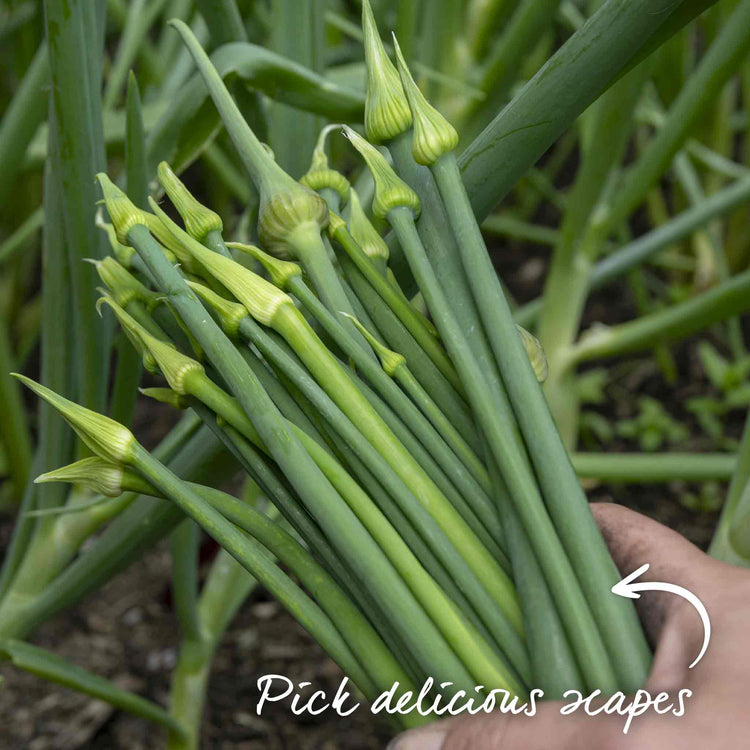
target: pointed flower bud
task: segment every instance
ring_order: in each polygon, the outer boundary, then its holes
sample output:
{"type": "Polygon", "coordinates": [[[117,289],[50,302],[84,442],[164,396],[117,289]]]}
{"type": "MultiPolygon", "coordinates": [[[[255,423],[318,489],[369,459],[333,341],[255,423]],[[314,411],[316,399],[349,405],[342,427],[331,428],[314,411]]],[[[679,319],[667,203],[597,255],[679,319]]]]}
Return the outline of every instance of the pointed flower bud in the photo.
{"type": "Polygon", "coordinates": [[[189,405],[188,399],[169,388],[152,387],[154,388],[140,388],[139,392],[143,395],[159,402],[167,404],[177,409],[182,410],[186,409],[189,405]]]}
{"type": "Polygon", "coordinates": [[[328,208],[325,202],[318,194],[287,176],[289,181],[284,185],[267,190],[261,189],[258,224],[260,241],[280,257],[288,257],[293,254],[293,235],[297,232],[311,232],[318,234],[328,223],[328,208]]]}
{"type": "Polygon", "coordinates": [[[193,281],[187,281],[190,288],[205,302],[214,310],[225,333],[231,338],[237,338],[240,324],[249,314],[247,310],[242,304],[228,300],[204,285],[193,281]]]}
{"type": "Polygon", "coordinates": [[[173,236],[196,260],[206,271],[225,286],[256,320],[269,326],[280,306],[294,305],[291,298],[272,284],[235,261],[213,252],[204,247],[168,218],[157,205],[152,204],[152,207],[173,236]]]}
{"type": "Polygon", "coordinates": [[[187,232],[199,242],[203,242],[207,234],[212,231],[223,231],[223,223],[218,214],[204,206],[196,200],[173,171],[167,162],[163,161],[159,165],[157,171],[158,180],[164,189],[182,218],[187,232]]]}
{"type": "Polygon", "coordinates": [[[352,189],[350,196],[350,209],[348,227],[353,238],[368,257],[381,264],[387,262],[389,258],[389,249],[387,244],[374,227],[363,210],[357,193],[352,189]]]}
{"type": "Polygon", "coordinates": [[[126,194],[115,185],[105,173],[98,173],[97,177],[103,192],[104,201],[108,212],[114,226],[118,242],[124,245],[128,245],[127,235],[129,230],[136,225],[142,225],[147,226],[146,216],[147,212],[140,209],[128,198],[126,194]]]}
{"type": "MultiPolygon", "coordinates": [[[[194,273],[196,269],[192,258],[189,253],[186,253],[180,244],[176,242],[159,217],[151,213],[145,213],[146,225],[152,235],[157,241],[162,248],[167,258],[173,263],[179,263],[183,270],[189,273],[194,273]]],[[[156,204],[152,197],[149,196],[149,201],[152,207],[156,204]]]]}
{"type": "Polygon", "coordinates": [[[104,221],[103,213],[100,208],[96,214],[95,221],[95,225],[106,233],[113,253],[115,257],[122,266],[129,268],[135,251],[133,248],[122,244],[118,241],[114,227],[111,223],[104,221]]]}
{"type": "Polygon", "coordinates": [[[134,492],[153,495],[156,491],[147,481],[124,465],[110,462],[99,457],[88,457],[67,466],[61,467],[41,475],[34,480],[35,483],[64,482],[85,487],[95,493],[113,498],[119,496],[125,492],[134,492]]]}
{"type": "Polygon", "coordinates": [[[97,300],[96,306],[97,312],[101,313],[102,306],[106,305],[114,312],[123,331],[142,359],[144,367],[150,373],[157,373],[159,368],[155,360],[143,343],[142,337],[142,333],[148,333],[144,327],[131,316],[108,294],[97,300]]]}
{"type": "Polygon", "coordinates": [[[364,0],[362,6],[362,21],[367,77],[365,108],[365,131],[371,142],[378,143],[389,140],[408,130],[412,122],[412,117],[397,70],[389,58],[379,34],[369,0],[364,0]]]}
{"type": "Polygon", "coordinates": [[[344,204],[348,199],[350,184],[344,175],[330,167],[325,148],[327,136],[334,130],[340,129],[342,125],[334,124],[329,124],[322,129],[313,153],[311,165],[308,171],[300,180],[302,184],[316,192],[326,188],[333,190],[339,194],[344,204]]]}
{"type": "Polygon", "coordinates": [[[404,356],[388,348],[378,341],[366,327],[358,320],[353,316],[346,313],[340,313],[351,320],[354,325],[367,341],[375,352],[380,360],[383,369],[390,377],[394,377],[398,369],[406,364],[406,360],[404,356]]]}
{"type": "Polygon", "coordinates": [[[413,118],[413,157],[417,163],[427,166],[434,164],[441,156],[454,150],[458,144],[459,137],[454,127],[428,102],[411,76],[394,34],[394,39],[399,73],[413,118]]]}
{"type": "Polygon", "coordinates": [[[116,497],[123,493],[122,482],[124,470],[122,464],[113,463],[98,457],[90,457],[40,475],[34,480],[35,484],[51,482],[63,482],[75,485],[81,485],[95,493],[110,497],[116,497]]]}
{"type": "Polygon", "coordinates": [[[107,256],[102,260],[93,262],[100,278],[110,291],[114,299],[120,306],[125,307],[132,301],[136,300],[141,303],[150,311],[158,304],[160,298],[157,293],[149,289],[131,274],[111,256],[107,256]]]}
{"type": "Polygon", "coordinates": [[[41,398],[58,411],[92,452],[101,457],[115,463],[129,463],[133,448],[136,444],[135,436],[128,429],[114,420],[84,407],[63,397],[46,387],[22,375],[16,373],[12,374],[41,398]]]}
{"type": "Polygon", "coordinates": [[[417,217],[420,210],[420,203],[417,195],[395,172],[378,149],[369,143],[351,128],[344,126],[344,133],[364,159],[372,174],[375,184],[375,194],[373,202],[373,214],[383,220],[392,209],[400,207],[410,208],[417,217]]]}
{"type": "Polygon", "coordinates": [[[259,262],[268,274],[273,284],[280,289],[286,290],[291,279],[294,277],[302,275],[302,268],[296,263],[280,259],[270,255],[256,246],[237,242],[228,242],[227,247],[238,250],[249,255],[259,262]]]}
{"type": "Polygon", "coordinates": [[[516,327],[538,381],[542,383],[547,379],[549,372],[547,359],[540,341],[532,334],[521,326],[517,325],[516,327]]]}
{"type": "Polygon", "coordinates": [[[143,329],[141,336],[143,343],[155,360],[162,374],[173,391],[182,396],[189,395],[190,389],[188,382],[190,375],[197,372],[203,374],[205,371],[202,365],[194,359],[178,351],[172,343],[159,340],[143,329]]]}
{"type": "Polygon", "coordinates": [[[282,254],[289,251],[287,244],[290,235],[296,231],[309,231],[312,226],[319,233],[327,221],[327,207],[322,198],[293,179],[279,167],[244,119],[220,75],[188,26],[182,21],[175,19],[169,22],[180,34],[194,61],[218,110],[225,127],[241,158],[257,187],[260,195],[258,225],[260,240],[276,253],[282,254]]]}

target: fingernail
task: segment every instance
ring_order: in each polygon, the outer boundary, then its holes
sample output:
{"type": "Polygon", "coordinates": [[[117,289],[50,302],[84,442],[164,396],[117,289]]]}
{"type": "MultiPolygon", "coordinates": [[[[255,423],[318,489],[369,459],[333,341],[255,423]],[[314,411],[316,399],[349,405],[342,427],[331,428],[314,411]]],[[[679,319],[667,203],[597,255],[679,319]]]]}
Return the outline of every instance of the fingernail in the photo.
{"type": "Polygon", "coordinates": [[[387,746],[386,750],[441,750],[445,739],[445,733],[441,731],[427,730],[425,731],[410,731],[395,738],[387,746]]]}

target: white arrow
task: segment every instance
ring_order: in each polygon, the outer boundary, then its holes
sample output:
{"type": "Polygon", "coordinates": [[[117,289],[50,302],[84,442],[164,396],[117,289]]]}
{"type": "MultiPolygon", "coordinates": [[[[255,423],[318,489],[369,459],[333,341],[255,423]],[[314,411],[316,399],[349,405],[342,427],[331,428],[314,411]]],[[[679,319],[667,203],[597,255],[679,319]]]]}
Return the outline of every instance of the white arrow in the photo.
{"type": "Polygon", "coordinates": [[[700,652],[689,668],[693,668],[700,660],[706,651],[709,644],[711,633],[711,624],[707,610],[699,598],[687,589],[674,584],[659,582],[647,582],[633,583],[637,578],[648,570],[650,565],[646,563],[621,580],[611,588],[612,593],[625,597],[635,599],[640,597],[639,591],[663,591],[676,594],[683,597],[694,606],[701,618],[704,630],[704,640],[700,652]]]}

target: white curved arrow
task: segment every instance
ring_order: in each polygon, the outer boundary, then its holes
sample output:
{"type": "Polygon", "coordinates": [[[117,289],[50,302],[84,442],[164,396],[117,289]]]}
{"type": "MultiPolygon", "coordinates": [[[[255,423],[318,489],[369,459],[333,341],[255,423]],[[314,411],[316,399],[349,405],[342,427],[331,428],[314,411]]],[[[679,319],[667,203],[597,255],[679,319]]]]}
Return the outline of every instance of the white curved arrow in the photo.
{"type": "Polygon", "coordinates": [[[707,610],[699,598],[687,589],[674,584],[658,582],[646,582],[634,583],[634,580],[649,569],[650,565],[646,563],[621,580],[611,588],[613,594],[633,599],[640,598],[639,591],[663,591],[676,594],[683,597],[694,606],[701,618],[704,630],[704,640],[700,652],[689,668],[693,668],[698,663],[705,653],[709,644],[711,633],[711,624],[707,610]]]}

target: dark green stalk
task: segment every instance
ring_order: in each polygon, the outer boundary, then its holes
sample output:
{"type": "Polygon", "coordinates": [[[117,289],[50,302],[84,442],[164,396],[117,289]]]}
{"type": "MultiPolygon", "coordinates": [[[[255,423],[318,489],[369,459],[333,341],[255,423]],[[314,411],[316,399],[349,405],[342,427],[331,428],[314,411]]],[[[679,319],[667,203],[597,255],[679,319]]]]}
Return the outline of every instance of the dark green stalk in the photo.
{"type": "Polygon", "coordinates": [[[405,363],[395,370],[394,376],[397,381],[430,421],[446,442],[453,452],[462,462],[485,492],[490,492],[490,484],[486,469],[471,447],[457,431],[452,420],[452,414],[450,418],[441,410],[412,373],[405,363]]]}
{"type": "Polygon", "coordinates": [[[217,47],[228,42],[248,42],[248,36],[235,0],[197,0],[197,7],[207,24],[211,38],[212,47],[217,47]]]}
{"type": "Polygon", "coordinates": [[[295,256],[307,273],[319,297],[325,306],[334,314],[340,311],[355,315],[354,310],[333,265],[332,261],[329,257],[321,236],[310,231],[300,232],[294,233],[294,238],[289,241],[294,246],[295,256]]]}
{"type": "Polygon", "coordinates": [[[555,246],[559,240],[559,234],[557,230],[548,227],[526,222],[508,213],[500,213],[487,217],[482,224],[483,231],[490,234],[531,242],[537,244],[555,246]]]}
{"type": "MultiPolygon", "coordinates": [[[[304,66],[310,70],[321,73],[325,70],[325,58],[326,36],[324,21],[324,2],[320,0],[274,0],[271,9],[272,21],[269,47],[279,54],[304,66]]],[[[306,172],[322,123],[320,119],[309,113],[304,113],[282,104],[275,104],[271,115],[272,125],[271,132],[273,149],[282,167],[295,178],[299,178],[306,172]]]]}
{"type": "MultiPolygon", "coordinates": [[[[74,323],[72,310],[70,271],[66,257],[65,240],[62,229],[64,218],[58,156],[58,138],[55,129],[49,129],[49,158],[44,170],[44,224],[42,236],[42,320],[40,358],[40,375],[45,384],[60,394],[70,394],[75,389],[68,335],[74,323]]],[[[54,410],[43,401],[38,405],[39,455],[39,469],[46,470],[69,463],[72,457],[73,445],[70,432],[54,410]]],[[[62,504],[66,493],[63,485],[44,485],[37,490],[36,507],[40,509],[51,508],[62,504]]],[[[53,111],[53,103],[50,96],[50,116],[53,111]]],[[[21,518],[18,522],[23,526],[28,520],[21,518]]]]}
{"type": "Polygon", "coordinates": [[[198,642],[201,638],[201,629],[198,612],[198,557],[200,538],[200,528],[192,519],[186,518],[170,534],[170,551],[172,563],[172,589],[174,604],[182,639],[198,642]]]}
{"type": "Polygon", "coordinates": [[[396,351],[404,353],[411,369],[427,391],[445,413],[455,415],[455,423],[466,440],[476,440],[476,431],[467,404],[440,372],[401,322],[382,301],[380,297],[348,258],[341,257],[341,265],[351,285],[374,321],[376,326],[389,346],[396,351]]]}
{"type": "Polygon", "coordinates": [[[541,568],[502,481],[496,463],[490,458],[490,472],[493,485],[501,490],[496,493],[496,501],[505,532],[510,557],[512,561],[514,578],[517,588],[523,614],[534,686],[543,690],[548,699],[562,699],[565,691],[574,689],[583,690],[583,681],[572,649],[541,568]]]}
{"type": "Polygon", "coordinates": [[[117,105],[130,70],[148,33],[151,26],[164,7],[166,0],[134,0],[128,6],[128,12],[117,49],[104,91],[103,100],[103,107],[108,110],[112,109],[117,105]]]}

